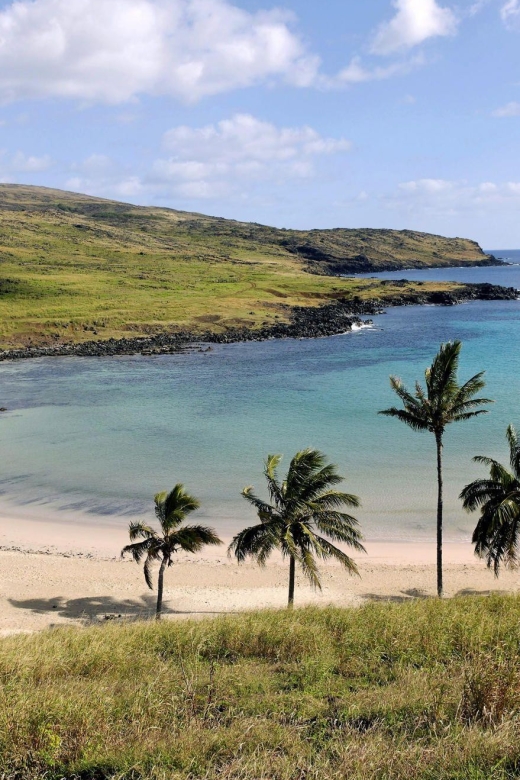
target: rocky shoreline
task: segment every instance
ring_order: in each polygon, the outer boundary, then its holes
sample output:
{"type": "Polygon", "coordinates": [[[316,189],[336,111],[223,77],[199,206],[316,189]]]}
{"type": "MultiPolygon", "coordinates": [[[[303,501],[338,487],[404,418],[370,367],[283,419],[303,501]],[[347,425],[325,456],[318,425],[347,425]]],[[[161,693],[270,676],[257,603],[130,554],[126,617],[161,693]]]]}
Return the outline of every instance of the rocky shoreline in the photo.
{"type": "MultiPolygon", "coordinates": [[[[204,332],[198,333],[183,330],[168,334],[163,333],[150,336],[85,342],[78,344],[66,343],[43,347],[33,347],[0,351],[0,361],[48,357],[78,356],[83,357],[109,357],[138,354],[145,355],[171,354],[206,344],[218,344],[275,339],[324,337],[348,332],[355,325],[367,324],[371,321],[361,320],[364,316],[384,313],[384,307],[433,304],[440,305],[453,305],[472,300],[517,300],[520,292],[514,288],[483,283],[462,285],[452,292],[439,292],[411,293],[403,289],[403,293],[386,298],[383,304],[378,300],[342,299],[316,307],[288,307],[290,322],[271,325],[254,330],[248,329],[231,329],[223,333],[204,332]]],[[[405,279],[398,281],[388,281],[381,284],[402,285],[404,289],[408,283],[405,279]]]]}

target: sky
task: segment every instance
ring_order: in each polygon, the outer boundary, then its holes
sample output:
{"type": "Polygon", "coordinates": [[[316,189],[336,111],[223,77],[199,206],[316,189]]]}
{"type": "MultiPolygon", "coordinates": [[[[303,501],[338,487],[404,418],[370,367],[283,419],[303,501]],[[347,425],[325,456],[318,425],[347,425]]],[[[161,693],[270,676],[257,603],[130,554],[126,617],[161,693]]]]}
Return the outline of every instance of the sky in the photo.
{"type": "Polygon", "coordinates": [[[409,229],[473,238],[487,248],[520,248],[520,0],[279,0],[153,0],[0,0],[0,181],[42,185],[145,205],[162,206],[289,228],[363,227],[409,229]]]}

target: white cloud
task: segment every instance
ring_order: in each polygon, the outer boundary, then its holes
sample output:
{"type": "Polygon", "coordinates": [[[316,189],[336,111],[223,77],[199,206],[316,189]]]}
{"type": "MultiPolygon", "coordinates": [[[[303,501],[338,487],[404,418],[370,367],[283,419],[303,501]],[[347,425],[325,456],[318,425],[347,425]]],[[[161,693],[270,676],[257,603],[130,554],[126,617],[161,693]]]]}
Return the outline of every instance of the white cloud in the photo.
{"type": "Polygon", "coordinates": [[[40,157],[34,156],[28,156],[21,152],[17,152],[9,163],[9,168],[14,172],[21,172],[36,173],[48,170],[52,166],[53,162],[49,155],[45,155],[40,157]]]}
{"type": "Polygon", "coordinates": [[[411,214],[424,213],[435,215],[453,216],[468,212],[474,214],[481,213],[489,216],[493,209],[512,208],[516,210],[520,205],[520,182],[490,182],[470,183],[466,181],[435,179],[421,179],[400,184],[396,193],[383,199],[390,208],[406,209],[411,214]]]}
{"type": "Polygon", "coordinates": [[[422,57],[416,57],[408,61],[402,62],[397,62],[385,67],[378,66],[370,68],[367,68],[363,65],[360,57],[354,57],[348,66],[340,71],[335,78],[327,80],[330,86],[337,86],[341,84],[347,85],[363,83],[368,81],[383,80],[399,75],[403,75],[409,72],[415,67],[423,63],[422,57]]]}
{"type": "Polygon", "coordinates": [[[5,150],[0,150],[0,170],[3,178],[9,181],[14,181],[16,178],[16,174],[22,174],[26,173],[35,174],[46,171],[53,166],[53,161],[49,155],[45,155],[40,157],[32,155],[27,155],[23,152],[19,151],[14,154],[8,155],[5,150]]]}
{"type": "Polygon", "coordinates": [[[150,202],[158,198],[173,198],[200,199],[234,197],[248,198],[258,185],[273,187],[283,186],[288,180],[303,180],[313,177],[316,161],[321,158],[347,152],[351,147],[349,140],[324,137],[311,127],[283,128],[247,114],[238,114],[217,123],[198,128],[179,126],[168,131],[163,138],[164,157],[155,160],[149,170],[138,173],[122,166],[104,155],[94,154],[72,168],[66,187],[81,192],[150,202]]]}
{"type": "Polygon", "coordinates": [[[143,93],[171,95],[187,101],[272,79],[279,79],[298,86],[307,86],[316,80],[320,59],[308,54],[300,38],[291,30],[292,16],[279,10],[248,12],[224,0],[19,0],[0,11],[0,99],[6,101],[24,98],[58,97],[112,103],[128,101],[143,93]]]}
{"type": "Polygon", "coordinates": [[[182,188],[183,192],[192,191],[195,182],[198,196],[211,197],[215,191],[232,191],[240,184],[241,188],[257,181],[284,181],[289,178],[307,178],[313,174],[313,160],[319,156],[330,155],[348,151],[352,147],[348,140],[323,137],[311,127],[285,128],[258,119],[248,114],[237,114],[230,118],[201,128],[181,126],[168,131],[164,137],[164,147],[172,156],[155,161],[151,177],[156,180],[166,182],[182,188]],[[190,183],[188,190],[185,183],[190,183]]]}
{"type": "Polygon", "coordinates": [[[502,118],[507,117],[513,117],[520,116],[520,102],[511,101],[507,104],[499,108],[492,112],[493,116],[502,118]]]}
{"type": "Polygon", "coordinates": [[[371,48],[373,54],[386,55],[414,47],[432,37],[454,35],[457,30],[457,18],[451,9],[439,6],[435,0],[394,0],[394,5],[397,11],[393,18],[379,27],[371,48]]]}
{"type": "Polygon", "coordinates": [[[399,185],[400,189],[406,192],[415,193],[427,193],[427,194],[443,192],[452,188],[454,183],[452,182],[440,179],[426,179],[428,178],[419,180],[406,182],[399,185]]]}
{"type": "Polygon", "coordinates": [[[350,142],[343,139],[324,138],[313,129],[307,126],[299,128],[280,128],[269,122],[260,120],[249,114],[236,114],[231,118],[200,128],[181,126],[168,131],[164,137],[164,146],[182,159],[193,158],[200,160],[210,160],[214,163],[227,164],[247,160],[271,164],[275,161],[291,160],[301,155],[311,155],[332,153],[350,149],[350,142]]]}
{"type": "Polygon", "coordinates": [[[465,16],[473,17],[480,13],[488,4],[494,0],[475,0],[475,2],[467,9],[463,12],[465,16]]]}
{"type": "Polygon", "coordinates": [[[520,22],[520,0],[508,0],[501,8],[501,18],[506,26],[511,27],[517,26],[520,22]]]}
{"type": "Polygon", "coordinates": [[[72,165],[70,171],[72,175],[64,183],[65,189],[92,195],[101,195],[124,199],[135,198],[143,194],[144,190],[140,177],[122,167],[108,156],[100,154],[92,154],[81,162],[72,165]]]}

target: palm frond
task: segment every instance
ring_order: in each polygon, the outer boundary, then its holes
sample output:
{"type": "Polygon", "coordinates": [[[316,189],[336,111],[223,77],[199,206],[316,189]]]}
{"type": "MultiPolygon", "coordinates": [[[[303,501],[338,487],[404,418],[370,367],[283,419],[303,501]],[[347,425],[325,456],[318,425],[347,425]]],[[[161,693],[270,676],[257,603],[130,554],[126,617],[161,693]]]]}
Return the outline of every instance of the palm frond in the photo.
{"type": "Polygon", "coordinates": [[[279,482],[277,470],[283,456],[279,454],[271,455],[268,455],[264,465],[264,473],[267,483],[269,495],[272,501],[274,501],[277,506],[281,506],[283,502],[282,488],[279,482]]]}
{"type": "MultiPolygon", "coordinates": [[[[303,488],[309,490],[313,480],[319,480],[318,474],[321,470],[326,469],[326,459],[323,453],[317,450],[307,448],[296,453],[290,463],[286,479],[286,496],[289,500],[298,501],[303,488]]],[[[332,467],[331,476],[334,472],[334,467],[332,467]]]]}
{"type": "Polygon", "coordinates": [[[142,538],[144,539],[157,538],[157,534],[155,530],[151,527],[141,522],[131,522],[129,525],[129,536],[131,541],[135,541],[137,539],[142,538]]]}
{"type": "Polygon", "coordinates": [[[343,482],[343,478],[337,473],[337,467],[333,464],[328,464],[321,468],[317,471],[309,473],[299,484],[294,483],[289,497],[296,503],[303,504],[311,501],[323,494],[330,488],[343,482]]]}
{"type": "Polygon", "coordinates": [[[479,410],[475,411],[458,414],[453,415],[450,422],[454,422],[463,421],[488,413],[488,410],[479,410]]]}
{"type": "Polygon", "coordinates": [[[150,548],[154,543],[155,539],[150,538],[143,541],[127,545],[122,549],[121,553],[121,557],[123,557],[127,554],[131,554],[135,562],[139,563],[144,555],[147,554],[150,548]]]}
{"type": "Polygon", "coordinates": [[[513,425],[511,424],[507,427],[506,436],[510,450],[510,463],[516,477],[520,479],[520,445],[516,431],[513,425]]]}
{"type": "Polygon", "coordinates": [[[297,558],[303,573],[310,583],[312,587],[318,590],[322,590],[321,581],[319,575],[319,570],[311,550],[307,548],[300,548],[297,558]]]}
{"type": "Polygon", "coordinates": [[[168,543],[172,550],[180,549],[186,552],[192,553],[199,552],[204,546],[209,545],[217,546],[223,543],[213,529],[209,527],[200,525],[185,525],[180,528],[168,536],[168,543]]]}
{"type": "Polygon", "coordinates": [[[248,557],[257,558],[260,565],[264,565],[270,552],[278,546],[280,541],[279,532],[279,524],[273,524],[263,523],[258,525],[244,529],[233,538],[229,546],[228,551],[228,555],[234,555],[239,563],[244,562],[248,557]]]}
{"type": "Polygon", "coordinates": [[[518,555],[520,516],[520,481],[517,477],[515,458],[517,445],[516,433],[510,425],[506,434],[510,450],[510,458],[514,473],[510,473],[506,468],[494,459],[479,455],[474,460],[489,467],[490,478],[475,480],[464,488],[460,495],[464,508],[470,511],[480,508],[480,517],[475,528],[472,539],[477,555],[487,560],[487,565],[493,568],[497,577],[501,563],[508,565],[517,565],[518,555]]]}
{"type": "Polygon", "coordinates": [[[483,398],[479,398],[475,399],[471,399],[458,402],[454,403],[449,409],[448,412],[450,416],[455,416],[461,413],[467,412],[485,404],[494,403],[491,399],[483,398]]]}
{"type": "Polygon", "coordinates": [[[313,534],[312,546],[316,555],[322,559],[325,560],[329,558],[333,558],[339,562],[352,574],[358,574],[358,569],[356,563],[349,556],[339,549],[328,540],[326,538],[313,534]]]}
{"type": "Polygon", "coordinates": [[[421,408],[421,404],[419,402],[419,396],[424,395],[422,389],[416,382],[416,396],[413,395],[405,386],[400,378],[394,376],[390,376],[390,385],[392,389],[397,395],[406,407],[413,411],[415,409],[419,412],[421,408]]]}
{"type": "MultiPolygon", "coordinates": [[[[456,396],[455,403],[461,403],[470,400],[474,395],[485,387],[486,383],[484,379],[485,371],[482,371],[473,376],[462,385],[459,388],[456,396]]],[[[492,399],[481,399],[481,402],[486,403],[493,403],[492,399]]]]}
{"type": "Polygon", "coordinates": [[[162,529],[166,533],[179,526],[191,512],[199,508],[200,504],[197,499],[185,491],[184,487],[181,483],[177,483],[171,491],[164,497],[164,494],[160,494],[162,500],[160,521],[162,529]]]}
{"type": "Polygon", "coordinates": [[[361,506],[361,502],[358,496],[331,490],[323,493],[312,500],[312,507],[321,510],[319,511],[338,508],[344,506],[348,506],[356,508],[361,506]]]}
{"type": "Polygon", "coordinates": [[[158,493],[154,496],[155,512],[156,518],[160,521],[161,527],[165,519],[165,504],[168,493],[167,491],[163,491],[158,493]]]}
{"type": "Polygon", "coordinates": [[[253,487],[249,486],[242,490],[242,496],[250,503],[254,506],[260,519],[264,522],[268,522],[277,516],[278,516],[278,510],[259,498],[253,491],[253,487]]]}
{"type": "Polygon", "coordinates": [[[314,523],[320,532],[326,534],[332,541],[344,543],[360,552],[366,552],[362,542],[363,537],[358,527],[358,521],[353,517],[344,513],[332,512],[314,513],[313,518],[314,523]]]}
{"type": "Polygon", "coordinates": [[[496,480],[479,479],[474,481],[466,486],[461,492],[459,496],[463,503],[463,508],[470,512],[493,501],[501,500],[505,493],[504,488],[502,483],[496,480]]]}
{"type": "Polygon", "coordinates": [[[399,409],[394,407],[377,412],[379,414],[394,417],[403,422],[416,431],[429,430],[431,425],[430,421],[423,416],[419,416],[418,414],[414,414],[406,410],[399,409]]]}
{"type": "Polygon", "coordinates": [[[157,560],[157,556],[147,556],[144,565],[144,573],[145,581],[150,590],[153,590],[152,571],[152,564],[157,560]]]}
{"type": "Polygon", "coordinates": [[[455,396],[459,389],[457,382],[457,373],[460,353],[462,345],[461,341],[458,340],[442,344],[430,368],[426,372],[426,380],[428,391],[428,399],[435,400],[442,398],[446,400],[455,396]]]}

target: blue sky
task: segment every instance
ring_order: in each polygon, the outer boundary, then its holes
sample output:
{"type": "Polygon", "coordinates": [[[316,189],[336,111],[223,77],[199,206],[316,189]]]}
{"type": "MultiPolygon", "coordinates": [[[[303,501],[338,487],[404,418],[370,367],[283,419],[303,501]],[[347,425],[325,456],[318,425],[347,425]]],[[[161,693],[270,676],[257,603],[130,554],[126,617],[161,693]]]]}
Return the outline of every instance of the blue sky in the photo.
{"type": "Polygon", "coordinates": [[[0,180],[57,187],[142,204],[151,204],[294,228],[329,227],[393,227],[472,237],[488,248],[520,248],[520,0],[372,0],[365,4],[354,0],[287,0],[273,5],[263,0],[19,0],[15,3],[0,1],[0,180]]]}

